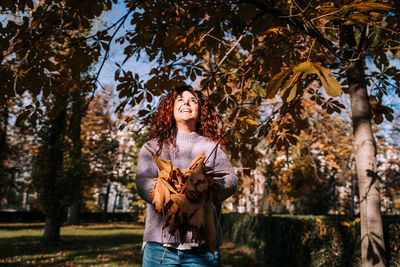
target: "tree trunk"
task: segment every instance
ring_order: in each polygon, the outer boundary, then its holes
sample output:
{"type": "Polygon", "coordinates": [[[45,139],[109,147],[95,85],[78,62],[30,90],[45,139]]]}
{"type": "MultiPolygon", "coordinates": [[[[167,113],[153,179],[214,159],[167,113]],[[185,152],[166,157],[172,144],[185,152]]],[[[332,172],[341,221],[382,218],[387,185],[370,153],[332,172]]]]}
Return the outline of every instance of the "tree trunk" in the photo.
{"type": "Polygon", "coordinates": [[[45,222],[44,233],[42,237],[42,243],[50,245],[56,244],[56,243],[60,242],[60,226],[61,226],[57,219],[48,217],[46,217],[45,222]]]}
{"type": "Polygon", "coordinates": [[[113,213],[115,213],[117,202],[118,201],[121,194],[121,192],[117,190],[116,191],[116,192],[114,200],[113,209],[113,213]]]}
{"type": "Polygon", "coordinates": [[[65,191],[65,186],[63,178],[63,161],[64,143],[66,123],[66,102],[64,98],[60,96],[57,96],[53,110],[53,117],[51,121],[49,132],[42,146],[41,151],[42,155],[38,169],[40,182],[39,186],[40,200],[46,219],[46,223],[44,233],[42,237],[42,242],[48,244],[58,243],[60,240],[60,226],[66,216],[66,211],[65,196],[70,193],[65,191]]]}
{"type": "Polygon", "coordinates": [[[355,52],[357,47],[352,26],[343,26],[341,30],[341,40],[340,44],[344,56],[347,60],[346,69],[346,74],[348,82],[351,104],[354,140],[354,150],[359,189],[361,229],[361,247],[362,267],[377,266],[385,266],[385,250],[380,209],[379,178],[376,172],[376,146],[372,130],[370,102],[368,97],[363,63],[362,59],[353,60],[358,56],[355,52]]]}
{"type": "Polygon", "coordinates": [[[107,185],[106,197],[105,197],[103,213],[103,222],[106,222],[107,220],[108,205],[110,192],[110,188],[111,186],[109,182],[107,185]]]}
{"type": "Polygon", "coordinates": [[[84,174],[82,162],[82,151],[81,128],[82,118],[84,114],[84,97],[80,91],[76,91],[73,95],[72,115],[70,121],[70,137],[72,141],[72,145],[71,156],[72,160],[71,181],[73,190],[72,195],[73,202],[69,208],[69,214],[67,222],[70,225],[80,225],[80,210],[82,190],[82,181],[84,178],[84,174]]]}
{"type": "Polygon", "coordinates": [[[70,205],[69,210],[67,222],[68,225],[79,225],[80,223],[80,199],[74,199],[73,203],[70,205]]]}
{"type": "Polygon", "coordinates": [[[8,121],[9,117],[7,104],[3,104],[5,105],[0,106],[0,209],[2,204],[2,199],[3,199],[6,193],[8,186],[8,176],[9,174],[5,163],[8,156],[7,130],[8,126],[8,121]]]}
{"type": "Polygon", "coordinates": [[[7,158],[8,147],[7,140],[7,132],[9,115],[8,110],[7,104],[3,104],[5,105],[0,106],[0,163],[2,168],[4,163],[7,158]]]}

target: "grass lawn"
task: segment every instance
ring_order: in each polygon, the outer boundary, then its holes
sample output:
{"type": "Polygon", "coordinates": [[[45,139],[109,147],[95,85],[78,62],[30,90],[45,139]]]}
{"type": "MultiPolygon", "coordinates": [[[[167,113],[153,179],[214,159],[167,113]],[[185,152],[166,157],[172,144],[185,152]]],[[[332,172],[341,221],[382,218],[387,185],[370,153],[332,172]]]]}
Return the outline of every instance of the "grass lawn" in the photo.
{"type": "MultiPolygon", "coordinates": [[[[43,223],[4,223],[0,225],[0,265],[3,266],[141,266],[142,253],[141,249],[144,226],[140,224],[128,223],[87,224],[79,226],[65,226],[61,227],[62,244],[54,246],[44,246],[39,243],[43,230],[43,223]]],[[[235,247],[234,243],[224,242],[221,251],[221,257],[222,266],[247,266],[250,264],[263,265],[255,260],[250,250],[235,247]]]]}

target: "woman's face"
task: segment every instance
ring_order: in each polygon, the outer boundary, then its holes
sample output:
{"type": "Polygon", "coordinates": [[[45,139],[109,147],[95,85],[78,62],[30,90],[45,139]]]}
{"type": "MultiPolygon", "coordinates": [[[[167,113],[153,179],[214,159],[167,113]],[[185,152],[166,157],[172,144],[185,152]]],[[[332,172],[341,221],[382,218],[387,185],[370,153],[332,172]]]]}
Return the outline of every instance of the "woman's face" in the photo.
{"type": "Polygon", "coordinates": [[[199,115],[199,100],[195,95],[188,91],[184,91],[175,99],[174,106],[174,116],[178,130],[187,131],[195,131],[197,122],[199,115]]]}

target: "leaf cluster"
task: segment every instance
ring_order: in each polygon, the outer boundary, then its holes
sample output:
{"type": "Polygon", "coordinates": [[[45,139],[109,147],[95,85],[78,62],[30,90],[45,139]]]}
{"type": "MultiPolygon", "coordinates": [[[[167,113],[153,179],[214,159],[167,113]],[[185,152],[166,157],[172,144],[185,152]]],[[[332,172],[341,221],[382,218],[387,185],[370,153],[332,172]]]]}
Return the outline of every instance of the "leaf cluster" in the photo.
{"type": "Polygon", "coordinates": [[[171,161],[165,161],[148,149],[152,156],[159,170],[159,174],[153,189],[151,196],[152,202],[157,213],[162,213],[164,222],[164,228],[168,227],[168,230],[171,235],[178,234],[181,243],[185,242],[188,231],[192,231],[192,239],[200,245],[204,242],[210,252],[214,252],[216,245],[216,215],[213,204],[216,200],[215,188],[217,184],[213,177],[223,175],[223,173],[210,173],[211,169],[204,165],[205,156],[204,152],[200,154],[195,158],[187,169],[181,170],[172,165],[171,161]]]}

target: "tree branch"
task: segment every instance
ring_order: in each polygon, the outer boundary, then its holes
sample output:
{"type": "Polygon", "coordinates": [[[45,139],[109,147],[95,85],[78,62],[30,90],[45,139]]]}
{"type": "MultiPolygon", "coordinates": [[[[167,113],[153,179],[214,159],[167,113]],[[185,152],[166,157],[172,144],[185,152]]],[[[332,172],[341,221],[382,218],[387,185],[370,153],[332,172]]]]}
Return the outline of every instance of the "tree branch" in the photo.
{"type": "MultiPolygon", "coordinates": [[[[98,71],[96,75],[96,77],[93,83],[94,86],[98,81],[99,76],[105,63],[105,62],[108,58],[109,52],[111,47],[111,43],[117,33],[124,23],[129,14],[134,10],[135,6],[136,5],[132,5],[128,12],[126,14],[123,18],[122,21],[120,20],[119,19],[120,23],[117,28],[112,35],[108,43],[106,52],[102,62],[98,71]]],[[[92,92],[92,94],[87,104],[87,106],[89,105],[92,100],[93,100],[96,89],[95,88],[92,92]]]]}
{"type": "Polygon", "coordinates": [[[306,23],[302,22],[303,21],[296,20],[291,17],[289,17],[280,10],[278,9],[272,8],[263,1],[259,0],[246,0],[247,3],[252,4],[261,10],[265,14],[271,15],[280,20],[299,29],[311,37],[316,39],[319,43],[330,51],[334,55],[338,58],[342,59],[336,52],[333,48],[333,44],[325,38],[308,17],[303,14],[303,19],[304,17],[306,23]]]}

